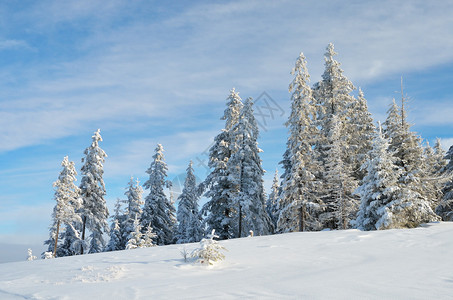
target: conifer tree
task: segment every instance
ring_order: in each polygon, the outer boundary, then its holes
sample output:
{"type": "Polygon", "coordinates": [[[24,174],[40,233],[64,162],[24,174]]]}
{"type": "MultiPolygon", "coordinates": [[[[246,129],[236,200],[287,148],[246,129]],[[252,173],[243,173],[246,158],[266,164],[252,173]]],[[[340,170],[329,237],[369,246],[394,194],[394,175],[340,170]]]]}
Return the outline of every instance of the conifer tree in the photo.
{"type": "Polygon", "coordinates": [[[357,109],[365,109],[364,105],[359,103],[350,93],[355,89],[352,83],[343,75],[343,71],[340,67],[340,63],[333,58],[336,54],[332,43],[330,43],[325,54],[325,70],[322,76],[322,80],[314,85],[313,90],[313,95],[316,101],[317,113],[316,124],[320,131],[314,148],[316,152],[318,164],[316,176],[317,181],[321,183],[318,187],[318,197],[323,201],[324,215],[319,217],[328,223],[322,223],[322,228],[336,228],[336,224],[331,217],[338,212],[331,210],[336,208],[336,196],[332,194],[331,188],[336,183],[331,183],[328,178],[324,177],[328,174],[327,166],[329,153],[332,146],[336,141],[332,140],[332,136],[334,122],[332,122],[335,115],[340,125],[338,136],[342,136],[341,151],[341,159],[345,167],[343,171],[344,175],[353,181],[344,191],[348,198],[354,198],[352,187],[357,186],[358,183],[353,171],[356,167],[357,161],[356,155],[360,153],[351,150],[358,150],[358,143],[354,140],[355,130],[362,125],[353,117],[357,109]]]}
{"type": "Polygon", "coordinates": [[[324,177],[326,181],[325,186],[326,191],[329,198],[326,204],[325,212],[321,213],[319,217],[321,222],[329,228],[347,229],[349,226],[349,221],[353,219],[357,210],[357,201],[351,194],[356,188],[356,182],[352,177],[352,171],[348,168],[351,166],[344,163],[342,156],[346,147],[344,137],[340,136],[342,126],[341,122],[337,116],[333,115],[332,120],[331,131],[329,135],[330,145],[327,151],[325,166],[326,171],[324,177]]]}
{"type": "Polygon", "coordinates": [[[124,242],[124,248],[127,241],[127,238],[132,231],[134,231],[134,226],[133,224],[136,218],[140,220],[142,213],[142,209],[141,207],[144,203],[142,199],[143,189],[140,185],[140,183],[137,178],[134,184],[134,179],[135,178],[131,177],[126,190],[125,194],[127,197],[126,204],[127,202],[127,211],[124,218],[121,222],[122,226],[122,239],[124,242]]]}
{"type": "Polygon", "coordinates": [[[279,211],[279,191],[280,187],[279,180],[278,170],[276,170],[275,173],[272,186],[271,191],[268,197],[266,205],[266,209],[272,221],[274,228],[276,228],[277,224],[278,217],[279,211]]]}
{"type": "Polygon", "coordinates": [[[164,159],[162,144],[158,144],[155,150],[155,154],[149,169],[146,171],[150,176],[148,180],[143,184],[144,188],[149,190],[149,194],[145,199],[145,203],[141,219],[141,223],[143,228],[149,225],[153,227],[157,235],[157,245],[164,245],[174,243],[174,231],[176,225],[175,208],[164,192],[164,188],[169,185],[166,179],[168,169],[164,159]]]}
{"type": "Polygon", "coordinates": [[[70,255],[70,249],[65,249],[63,239],[63,245],[59,245],[59,238],[61,235],[64,239],[64,232],[60,231],[61,226],[70,227],[74,235],[73,238],[78,240],[79,234],[75,227],[81,223],[81,219],[77,212],[81,204],[81,200],[79,196],[80,191],[74,183],[76,180],[77,173],[73,162],[68,160],[67,155],[63,160],[61,164],[63,168],[58,178],[54,183],[55,193],[54,198],[56,202],[52,215],[53,223],[50,230],[50,238],[44,243],[49,245],[48,252],[51,252],[54,257],[70,255]]]}
{"type": "Polygon", "coordinates": [[[402,104],[399,108],[394,101],[388,112],[388,116],[384,124],[386,137],[390,139],[389,151],[393,153],[396,159],[395,163],[402,171],[398,181],[400,188],[399,200],[394,202],[392,207],[395,218],[392,226],[395,228],[415,227],[424,222],[434,221],[438,219],[431,207],[429,199],[431,192],[427,183],[428,179],[424,171],[424,162],[423,149],[421,145],[421,140],[415,133],[410,131],[410,126],[407,121],[405,107],[406,98],[402,91],[402,104]]]}
{"type": "Polygon", "coordinates": [[[265,209],[265,199],[263,183],[263,178],[264,171],[261,165],[261,160],[259,154],[262,150],[258,148],[257,140],[259,133],[258,127],[253,114],[253,102],[251,98],[248,98],[240,112],[238,122],[232,127],[230,148],[232,154],[227,164],[230,176],[233,180],[233,187],[236,192],[233,196],[233,205],[236,207],[234,227],[238,237],[246,236],[251,229],[256,235],[265,235],[273,232],[272,222],[265,209]]]}
{"type": "Polygon", "coordinates": [[[112,251],[123,250],[124,248],[122,245],[122,233],[121,231],[119,222],[117,218],[115,218],[111,226],[110,231],[110,238],[105,250],[106,251],[112,251]]]}
{"type": "Polygon", "coordinates": [[[230,176],[230,172],[227,167],[227,163],[231,156],[231,129],[238,121],[240,112],[243,105],[238,93],[232,89],[227,100],[227,107],[222,118],[225,122],[225,129],[215,137],[214,144],[209,151],[209,161],[208,165],[212,170],[202,185],[209,190],[204,195],[210,199],[203,207],[202,214],[206,215],[205,222],[208,231],[215,229],[221,239],[228,239],[236,236],[234,229],[234,216],[236,208],[234,206],[233,200],[237,193],[237,186],[234,185],[230,176]]]}
{"type": "Polygon", "coordinates": [[[182,192],[178,198],[179,201],[177,213],[178,226],[177,241],[178,244],[197,242],[201,240],[203,236],[203,232],[201,224],[201,219],[198,206],[198,192],[196,184],[196,178],[194,174],[193,165],[191,160],[187,169],[187,174],[182,192]]]}
{"type": "Polygon", "coordinates": [[[398,200],[400,188],[398,182],[401,171],[399,167],[395,164],[396,158],[388,151],[389,145],[388,141],[384,136],[380,126],[379,131],[375,136],[373,140],[372,149],[369,154],[368,160],[362,165],[362,169],[366,169],[366,175],[363,180],[357,191],[360,195],[361,200],[357,218],[354,222],[355,227],[364,230],[368,230],[385,229],[391,227],[392,222],[391,203],[398,200]]]}
{"type": "MultiPolygon", "coordinates": [[[[92,137],[92,144],[84,151],[85,157],[81,162],[85,164],[81,167],[82,178],[80,187],[83,204],[81,209],[82,221],[82,240],[85,240],[85,232],[87,228],[91,232],[90,239],[89,253],[95,253],[100,252],[104,249],[105,243],[103,237],[103,233],[109,231],[107,220],[109,214],[104,197],[106,194],[105,185],[103,179],[103,164],[107,155],[98,145],[102,140],[99,128],[92,137]]],[[[84,251],[84,245],[81,250],[82,255],[84,251]]]]}
{"type": "Polygon", "coordinates": [[[289,86],[289,92],[292,92],[291,101],[291,113],[286,125],[289,129],[289,134],[287,146],[282,163],[284,171],[282,176],[281,195],[281,199],[279,205],[279,214],[277,224],[277,231],[282,232],[312,230],[318,229],[318,225],[315,216],[318,212],[320,208],[320,201],[316,194],[316,181],[315,174],[317,167],[313,147],[319,134],[315,121],[316,115],[315,101],[309,83],[309,76],[304,55],[301,53],[297,60],[294,68],[291,74],[296,76],[289,86]]]}
{"type": "Polygon", "coordinates": [[[443,195],[442,199],[436,209],[436,213],[441,217],[443,221],[453,221],[453,162],[453,146],[451,146],[447,152],[445,159],[449,160],[448,164],[445,166],[444,171],[446,175],[447,181],[443,189],[443,195]]]}

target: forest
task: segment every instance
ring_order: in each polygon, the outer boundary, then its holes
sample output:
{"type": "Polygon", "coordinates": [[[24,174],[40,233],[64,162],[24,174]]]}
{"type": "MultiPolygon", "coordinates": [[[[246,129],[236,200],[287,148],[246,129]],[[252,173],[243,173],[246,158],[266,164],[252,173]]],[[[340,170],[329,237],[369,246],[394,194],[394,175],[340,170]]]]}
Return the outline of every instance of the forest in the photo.
{"type": "Polygon", "coordinates": [[[356,87],[344,74],[337,59],[333,44],[329,44],[324,55],[325,69],[320,81],[311,85],[305,56],[300,53],[291,72],[293,79],[289,86],[291,101],[291,112],[285,125],[288,130],[287,144],[280,163],[281,175],[276,172],[269,195],[264,192],[262,163],[258,144],[259,127],[254,116],[254,102],[252,98],[242,100],[235,89],[231,90],[226,100],[226,108],[221,119],[225,121],[225,126],[214,139],[214,143],[209,150],[209,175],[197,185],[192,162],[188,164],[184,185],[175,208],[174,200],[165,191],[171,183],[167,178],[168,169],[161,144],[157,144],[152,162],[146,172],[150,177],[141,185],[138,179],[131,178],[126,190],[126,200],[117,200],[113,214],[109,216],[105,198],[106,192],[103,165],[107,156],[100,146],[102,139],[99,129],[93,134],[91,144],[85,150],[80,171],[80,184],[76,185],[77,171],[74,163],[66,156],[61,163],[62,169],[54,185],[56,202],[52,215],[47,251],[42,254],[43,258],[49,258],[164,245],[198,242],[214,230],[219,239],[227,239],[301,231],[341,230],[355,228],[366,231],[416,227],[423,223],[435,221],[453,221],[453,160],[453,147],[445,153],[438,139],[433,148],[411,129],[411,125],[407,120],[407,99],[401,82],[401,99],[393,100],[384,123],[374,123],[363,91],[359,87],[357,96],[352,95],[356,87]],[[208,201],[200,206],[200,197],[205,197],[208,201]]]}

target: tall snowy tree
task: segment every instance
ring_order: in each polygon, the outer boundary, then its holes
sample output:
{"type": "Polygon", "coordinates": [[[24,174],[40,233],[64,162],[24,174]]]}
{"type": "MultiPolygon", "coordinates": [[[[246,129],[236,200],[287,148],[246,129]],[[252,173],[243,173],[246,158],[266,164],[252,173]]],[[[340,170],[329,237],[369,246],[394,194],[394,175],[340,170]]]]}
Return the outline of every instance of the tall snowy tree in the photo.
{"type": "Polygon", "coordinates": [[[436,209],[436,213],[441,217],[443,221],[453,221],[453,146],[451,146],[446,154],[445,159],[449,160],[448,164],[445,167],[443,172],[446,174],[447,181],[443,189],[443,195],[442,199],[436,209]]]}
{"type": "Polygon", "coordinates": [[[433,210],[437,210],[436,209],[442,199],[443,195],[442,189],[443,189],[447,180],[445,173],[447,162],[445,158],[445,152],[441,146],[440,139],[437,139],[434,148],[431,147],[427,141],[424,150],[424,154],[423,169],[425,180],[425,189],[428,195],[428,200],[433,210]]]}
{"type": "Polygon", "coordinates": [[[348,160],[351,165],[351,174],[356,181],[361,181],[366,174],[365,170],[361,169],[361,167],[368,157],[367,156],[372,147],[372,141],[376,130],[373,124],[373,119],[370,112],[369,113],[367,102],[362,91],[359,87],[358,98],[354,101],[353,101],[348,109],[348,119],[351,125],[347,128],[350,130],[347,134],[349,138],[348,142],[349,146],[348,160]]]}
{"type": "Polygon", "coordinates": [[[396,159],[389,150],[389,143],[382,133],[381,127],[379,127],[379,131],[375,136],[373,140],[372,149],[369,154],[368,160],[362,165],[362,169],[366,169],[367,173],[357,191],[360,195],[361,201],[358,213],[357,218],[354,222],[355,227],[364,230],[386,229],[391,227],[393,222],[393,216],[391,208],[392,203],[399,201],[400,188],[398,182],[402,170],[395,164],[396,159]]]}
{"type": "Polygon", "coordinates": [[[243,106],[241,99],[236,91],[232,89],[227,100],[227,107],[222,118],[225,122],[225,129],[215,137],[214,144],[209,151],[209,161],[208,165],[212,170],[202,185],[209,190],[205,194],[206,197],[211,199],[203,206],[202,214],[207,216],[203,221],[206,223],[208,232],[215,229],[221,239],[228,239],[236,236],[234,229],[234,216],[236,208],[234,205],[233,200],[237,193],[237,188],[232,181],[227,165],[228,161],[232,155],[231,148],[231,132],[232,128],[238,121],[240,112],[243,106]]]}
{"type": "Polygon", "coordinates": [[[237,237],[246,236],[251,229],[256,235],[266,235],[273,232],[273,226],[270,218],[265,209],[265,197],[263,183],[263,179],[264,171],[261,165],[261,160],[259,154],[262,150],[258,146],[257,140],[259,133],[258,127],[253,114],[253,102],[251,98],[248,98],[240,112],[238,122],[232,127],[230,148],[232,154],[227,163],[227,168],[233,181],[233,187],[237,191],[233,196],[233,205],[237,208],[234,217],[234,228],[237,233],[237,237]]]}
{"type": "Polygon", "coordinates": [[[286,124],[289,130],[289,135],[287,143],[287,149],[284,154],[282,164],[284,171],[282,176],[281,195],[281,199],[279,205],[279,214],[277,224],[277,231],[282,232],[312,230],[318,229],[319,225],[314,216],[319,212],[320,206],[320,201],[316,194],[316,186],[317,186],[315,174],[317,166],[315,159],[314,146],[319,134],[315,121],[316,117],[316,108],[312,90],[309,86],[309,76],[304,55],[301,53],[296,61],[295,66],[291,73],[295,76],[289,87],[289,92],[292,92],[291,101],[291,113],[286,124]]]}
{"type": "Polygon", "coordinates": [[[438,219],[431,207],[429,199],[430,195],[428,180],[423,167],[424,161],[423,149],[421,143],[421,139],[415,133],[410,131],[410,126],[405,118],[407,114],[405,110],[406,98],[402,91],[401,107],[398,107],[394,101],[388,112],[388,116],[384,124],[386,137],[390,139],[390,144],[389,148],[390,152],[394,152],[396,159],[395,164],[401,168],[402,172],[399,178],[400,194],[399,202],[395,202],[393,206],[395,215],[399,216],[398,222],[394,221],[394,227],[415,227],[424,222],[434,221],[438,219]]]}
{"type": "Polygon", "coordinates": [[[347,147],[345,137],[341,135],[342,124],[339,118],[334,114],[331,119],[332,124],[330,128],[329,140],[331,144],[327,148],[327,155],[325,161],[325,172],[324,177],[326,181],[325,185],[326,197],[326,209],[319,217],[321,222],[329,228],[347,229],[349,226],[349,221],[353,219],[357,210],[357,201],[351,194],[356,188],[356,182],[352,177],[352,172],[349,165],[345,164],[342,155],[347,147]]]}
{"type": "MultiPolygon", "coordinates": [[[[317,126],[321,130],[314,148],[317,154],[317,160],[319,163],[318,171],[315,175],[318,180],[321,184],[318,188],[318,194],[325,206],[326,211],[321,219],[328,223],[323,223],[321,227],[328,228],[336,228],[336,224],[331,217],[325,217],[331,215],[338,213],[331,210],[336,207],[336,196],[331,193],[331,189],[336,183],[329,182],[329,178],[325,178],[328,173],[327,166],[329,158],[329,152],[336,141],[332,140],[332,136],[334,122],[332,122],[335,115],[340,125],[338,137],[340,135],[342,140],[341,147],[341,159],[345,167],[343,171],[343,175],[349,177],[352,181],[349,187],[357,186],[358,182],[354,175],[353,170],[357,168],[357,151],[361,142],[354,139],[355,131],[362,126],[356,115],[358,109],[365,109],[366,106],[357,101],[350,93],[355,89],[352,83],[343,75],[343,71],[340,67],[340,63],[333,58],[337,54],[334,50],[333,44],[329,44],[325,56],[325,70],[322,76],[322,80],[314,85],[313,91],[313,95],[316,101],[317,111],[317,126]]],[[[354,198],[353,190],[344,186],[347,198],[354,198]]],[[[365,119],[361,118],[360,122],[365,119]]]]}
{"type": "Polygon", "coordinates": [[[126,190],[125,194],[127,197],[127,212],[124,219],[121,224],[122,224],[122,238],[124,242],[124,246],[130,233],[134,230],[134,222],[136,218],[140,220],[142,213],[142,209],[141,207],[144,203],[142,199],[143,192],[143,188],[141,187],[138,178],[134,183],[134,179],[135,178],[131,177],[126,190]]]}
{"type": "Polygon", "coordinates": [[[189,164],[184,185],[182,192],[178,198],[179,201],[177,213],[178,226],[177,239],[177,244],[199,242],[203,237],[203,230],[201,224],[201,218],[198,206],[198,198],[199,198],[196,181],[196,178],[194,174],[193,165],[192,160],[189,164]]]}
{"type": "Polygon", "coordinates": [[[155,232],[157,235],[157,244],[162,245],[174,243],[174,235],[176,223],[175,210],[172,202],[167,197],[164,192],[164,188],[168,186],[168,183],[166,179],[168,170],[163,153],[164,150],[161,144],[158,144],[155,150],[155,154],[149,169],[146,171],[150,177],[144,184],[144,188],[149,190],[149,194],[145,199],[145,203],[141,219],[142,228],[145,228],[149,225],[154,228],[155,232]]]}
{"type": "Polygon", "coordinates": [[[277,224],[279,209],[279,191],[280,187],[279,180],[278,170],[276,170],[275,173],[272,186],[271,191],[268,197],[266,205],[266,209],[269,215],[270,216],[274,226],[274,228],[276,228],[277,224]]]}
{"type": "Polygon", "coordinates": [[[49,245],[48,252],[52,252],[54,257],[70,255],[70,249],[65,249],[64,245],[58,245],[60,235],[64,237],[64,232],[60,232],[60,227],[64,225],[75,234],[74,239],[79,239],[79,234],[75,227],[82,221],[77,212],[81,205],[81,200],[79,196],[79,188],[74,183],[76,180],[77,173],[74,166],[74,162],[68,160],[67,155],[63,160],[61,164],[63,168],[58,178],[54,183],[55,193],[54,198],[56,202],[52,215],[53,223],[50,230],[50,238],[44,243],[49,245]]]}
{"type": "MultiPolygon", "coordinates": [[[[84,164],[81,169],[82,176],[80,188],[83,202],[81,210],[82,220],[82,240],[85,240],[85,232],[87,228],[91,232],[90,239],[89,253],[95,253],[100,252],[104,249],[105,243],[103,237],[103,233],[109,231],[107,220],[109,214],[104,197],[106,194],[105,185],[103,179],[103,165],[107,156],[105,152],[98,146],[102,139],[99,128],[92,137],[92,144],[84,151],[85,157],[82,161],[84,164]]],[[[84,251],[82,246],[81,255],[84,251]]]]}

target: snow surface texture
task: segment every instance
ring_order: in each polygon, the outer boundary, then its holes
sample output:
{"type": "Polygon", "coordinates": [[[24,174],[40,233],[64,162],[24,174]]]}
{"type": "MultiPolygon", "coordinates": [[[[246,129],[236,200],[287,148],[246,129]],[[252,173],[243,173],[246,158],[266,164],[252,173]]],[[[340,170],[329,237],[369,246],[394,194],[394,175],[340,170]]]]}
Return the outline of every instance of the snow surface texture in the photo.
{"type": "Polygon", "coordinates": [[[0,275],[0,299],[200,299],[219,298],[223,299],[246,298],[273,299],[453,299],[453,260],[450,255],[453,248],[453,223],[431,223],[420,228],[366,232],[355,230],[291,233],[279,235],[228,240],[219,242],[227,249],[225,261],[209,267],[193,262],[184,262],[179,250],[184,246],[189,250],[197,248],[199,244],[174,245],[51,259],[2,264],[0,275]]]}

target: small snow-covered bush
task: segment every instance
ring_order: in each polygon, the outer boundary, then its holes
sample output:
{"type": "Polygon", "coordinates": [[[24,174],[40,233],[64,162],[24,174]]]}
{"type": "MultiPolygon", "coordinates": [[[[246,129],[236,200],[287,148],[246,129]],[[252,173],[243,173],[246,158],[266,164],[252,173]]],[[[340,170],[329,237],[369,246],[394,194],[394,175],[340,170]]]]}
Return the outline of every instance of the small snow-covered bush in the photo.
{"type": "Polygon", "coordinates": [[[223,260],[225,256],[221,251],[226,249],[218,243],[219,242],[213,239],[220,237],[215,234],[215,229],[213,229],[211,234],[207,235],[207,238],[202,239],[200,242],[200,247],[194,250],[191,255],[192,258],[197,258],[199,263],[205,264],[212,265],[216,262],[223,260]]]}
{"type": "Polygon", "coordinates": [[[28,250],[28,254],[27,261],[32,261],[36,259],[38,258],[35,256],[33,256],[32,251],[33,250],[29,248],[28,250]]]}
{"type": "Polygon", "coordinates": [[[41,258],[46,259],[53,259],[54,257],[52,252],[48,251],[49,252],[44,252],[43,255],[43,257],[41,258]]]}

